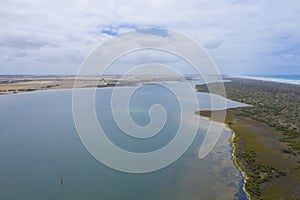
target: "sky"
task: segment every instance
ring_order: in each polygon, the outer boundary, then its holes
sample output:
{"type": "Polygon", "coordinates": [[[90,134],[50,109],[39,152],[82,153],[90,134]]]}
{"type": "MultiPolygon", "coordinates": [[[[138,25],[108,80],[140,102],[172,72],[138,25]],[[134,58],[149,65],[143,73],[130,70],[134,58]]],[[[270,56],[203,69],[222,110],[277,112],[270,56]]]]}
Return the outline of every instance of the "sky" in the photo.
{"type": "Polygon", "coordinates": [[[300,74],[300,0],[266,0],[262,1],[242,0],[187,0],[183,1],[157,0],[134,0],[118,1],[112,0],[106,1],[102,0],[98,1],[78,0],[74,1],[66,0],[62,1],[56,0],[2,0],[0,10],[0,74],[75,74],[86,57],[97,45],[128,30],[134,30],[145,27],[154,27],[175,30],[191,38],[204,47],[223,74],[241,75],[248,74],[300,74]]]}

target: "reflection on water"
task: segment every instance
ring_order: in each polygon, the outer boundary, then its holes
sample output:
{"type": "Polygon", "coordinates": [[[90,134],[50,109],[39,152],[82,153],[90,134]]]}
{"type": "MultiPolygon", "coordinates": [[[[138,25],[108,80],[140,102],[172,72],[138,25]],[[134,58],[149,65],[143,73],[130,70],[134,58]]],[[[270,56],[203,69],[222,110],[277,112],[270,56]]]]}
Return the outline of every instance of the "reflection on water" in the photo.
{"type": "MultiPolygon", "coordinates": [[[[4,96],[0,96],[0,199],[86,199],[197,199],[246,199],[241,186],[242,176],[233,164],[231,156],[231,147],[229,142],[230,132],[225,129],[213,151],[203,159],[198,159],[198,152],[207,128],[207,124],[203,123],[192,145],[182,157],[170,166],[158,171],[145,174],[129,174],[116,171],[101,164],[88,153],[81,143],[76,131],[72,117],[71,100],[72,90],[59,90],[4,96]],[[63,176],[63,184],[60,183],[63,176]]],[[[139,152],[151,151],[162,147],[168,143],[174,136],[178,127],[180,112],[176,98],[163,87],[154,84],[144,86],[134,95],[129,103],[132,119],[138,124],[142,126],[149,123],[148,108],[155,103],[162,104],[168,113],[166,125],[158,135],[147,140],[135,139],[123,133],[114,123],[110,109],[110,102],[111,88],[97,89],[96,100],[97,116],[103,128],[110,135],[107,135],[115,144],[130,151],[139,152]]],[[[198,93],[201,109],[209,109],[209,97],[205,94],[198,93]]],[[[199,117],[191,113],[190,119],[183,119],[193,127],[193,118],[199,117]]],[[[241,104],[230,102],[230,106],[240,106],[241,104]]]]}

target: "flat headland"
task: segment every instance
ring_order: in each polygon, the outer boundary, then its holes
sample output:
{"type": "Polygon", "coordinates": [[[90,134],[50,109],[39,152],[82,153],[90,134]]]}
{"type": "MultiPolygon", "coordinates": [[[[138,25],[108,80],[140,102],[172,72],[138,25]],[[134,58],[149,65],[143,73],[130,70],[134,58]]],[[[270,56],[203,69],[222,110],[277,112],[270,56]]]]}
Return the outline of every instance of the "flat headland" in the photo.
{"type": "Polygon", "coordinates": [[[0,95],[7,94],[13,94],[22,92],[28,92],[40,90],[62,89],[81,88],[101,87],[124,86],[130,86],[135,85],[139,83],[146,82],[173,81],[181,80],[177,77],[150,76],[126,76],[108,75],[99,77],[95,76],[59,76],[55,75],[43,76],[21,75],[2,75],[0,78],[0,95]]]}
{"type": "MultiPolygon", "coordinates": [[[[226,96],[229,99],[252,105],[253,106],[231,109],[227,110],[225,122],[234,133],[232,137],[234,162],[244,175],[244,189],[251,199],[300,199],[300,86],[288,84],[245,79],[231,78],[231,82],[225,82],[226,96]]],[[[206,117],[210,117],[212,112],[221,113],[221,111],[199,111],[195,113],[206,117]]],[[[196,86],[198,92],[208,92],[207,87],[203,85],[196,86]]],[[[218,121],[218,117],[214,120],[218,121]]]]}

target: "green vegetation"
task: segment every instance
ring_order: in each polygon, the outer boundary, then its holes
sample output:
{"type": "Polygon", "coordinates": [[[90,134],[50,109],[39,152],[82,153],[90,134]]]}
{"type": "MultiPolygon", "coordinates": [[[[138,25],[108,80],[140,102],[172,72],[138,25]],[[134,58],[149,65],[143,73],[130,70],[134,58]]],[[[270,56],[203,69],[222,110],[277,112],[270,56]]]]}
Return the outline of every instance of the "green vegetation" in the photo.
{"type": "MultiPolygon", "coordinates": [[[[279,140],[288,143],[295,152],[296,150],[299,155],[300,151],[300,140],[299,142],[300,134],[300,86],[287,84],[244,79],[231,79],[234,81],[225,83],[226,93],[227,98],[251,105],[253,106],[249,107],[243,108],[243,112],[239,114],[265,123],[283,133],[283,137],[279,140]]],[[[198,91],[205,92],[209,91],[205,86],[197,86],[198,91]]]]}
{"type": "MultiPolygon", "coordinates": [[[[252,106],[235,109],[228,109],[226,116],[226,123],[235,133],[233,140],[235,159],[236,164],[246,175],[245,189],[252,199],[300,199],[299,184],[300,186],[300,115],[300,86],[243,79],[232,79],[232,82],[226,82],[225,86],[227,94],[227,98],[252,105],[252,106]]],[[[207,92],[207,86],[196,86],[198,92],[207,92]]],[[[201,112],[201,115],[209,117],[211,112],[207,111],[201,112]]],[[[218,84],[211,84],[212,87],[218,84]]]]}
{"type": "Polygon", "coordinates": [[[246,171],[249,173],[247,175],[249,176],[245,185],[246,190],[252,194],[254,194],[257,199],[262,199],[261,194],[260,188],[260,184],[267,182],[268,182],[273,178],[277,178],[281,176],[286,176],[286,172],[282,171],[279,170],[271,166],[263,165],[258,164],[257,159],[257,157],[255,151],[251,150],[247,150],[245,151],[239,151],[238,155],[235,156],[240,157],[242,157],[245,162],[250,169],[246,171]]]}

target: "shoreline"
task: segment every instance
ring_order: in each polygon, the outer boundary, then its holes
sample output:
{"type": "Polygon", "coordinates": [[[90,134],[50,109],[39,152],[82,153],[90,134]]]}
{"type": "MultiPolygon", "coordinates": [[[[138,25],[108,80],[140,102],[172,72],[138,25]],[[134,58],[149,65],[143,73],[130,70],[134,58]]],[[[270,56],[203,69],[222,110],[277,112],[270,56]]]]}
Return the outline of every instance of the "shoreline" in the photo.
{"type": "MultiPolygon", "coordinates": [[[[250,194],[246,189],[247,179],[249,179],[249,176],[248,176],[246,171],[239,165],[236,154],[237,144],[235,141],[236,140],[236,136],[235,132],[229,125],[226,121],[229,119],[225,119],[225,121],[224,122],[220,121],[216,120],[213,121],[218,122],[220,123],[225,127],[231,132],[231,136],[228,139],[228,140],[232,147],[231,150],[232,150],[231,155],[233,159],[233,163],[242,175],[242,183],[243,181],[242,189],[243,191],[246,195],[248,200],[250,200],[252,199],[250,194]]],[[[211,116],[211,111],[205,110],[201,111],[196,111],[195,114],[207,119],[208,120],[212,120],[210,116],[211,116]],[[203,112],[206,114],[201,114],[201,112],[203,112]],[[208,114],[209,112],[209,116],[208,114]]],[[[226,112],[231,109],[238,109],[236,108],[230,108],[226,109],[226,112]]],[[[226,116],[227,118],[227,115],[226,116]]]]}
{"type": "MultiPolygon", "coordinates": [[[[249,178],[246,171],[240,166],[237,160],[236,153],[237,145],[234,141],[236,137],[235,134],[234,130],[232,130],[226,122],[219,122],[223,124],[223,126],[227,128],[231,133],[230,138],[229,136],[228,141],[231,145],[231,156],[233,160],[233,163],[234,165],[241,174],[242,176],[242,190],[245,194],[248,200],[252,200],[250,193],[246,190],[247,179],[249,178]]],[[[225,110],[234,109],[238,109],[236,108],[229,108],[225,110]]],[[[212,119],[209,117],[207,117],[210,121],[212,119]]],[[[206,116],[203,116],[199,114],[201,117],[205,117],[206,116]]],[[[218,122],[217,120],[216,122],[218,122]]]]}
{"type": "Polygon", "coordinates": [[[237,78],[246,79],[262,81],[278,83],[289,84],[296,85],[300,85],[300,80],[298,79],[287,79],[281,78],[267,77],[251,76],[237,76],[232,78],[237,78]]]}
{"type": "Polygon", "coordinates": [[[232,146],[232,152],[233,162],[235,166],[236,166],[242,175],[243,179],[243,184],[242,188],[248,199],[250,200],[252,199],[250,194],[246,189],[247,180],[249,179],[248,175],[247,174],[238,163],[236,155],[236,151],[237,147],[234,141],[236,137],[235,134],[235,132],[230,128],[226,125],[225,125],[231,132],[232,130],[232,142],[231,140],[232,146]]]}
{"type": "MultiPolygon", "coordinates": [[[[225,109],[226,113],[225,121],[220,121],[220,118],[218,117],[214,120],[215,122],[222,123],[227,129],[231,131],[231,140],[232,148],[232,152],[233,164],[235,165],[242,175],[243,179],[243,184],[242,188],[244,192],[249,200],[254,199],[261,199],[260,196],[255,196],[258,194],[254,194],[253,191],[248,191],[247,189],[249,184],[252,185],[254,181],[249,179],[253,179],[251,170],[247,170],[247,166],[245,166],[245,160],[241,157],[239,155],[242,150],[243,152],[242,148],[239,148],[239,143],[241,142],[237,134],[241,134],[241,131],[234,127],[236,116],[234,114],[235,112],[239,112],[244,108],[227,108],[229,109],[225,109]]],[[[217,116],[218,115],[222,115],[223,110],[216,110],[212,111],[208,110],[202,110],[204,111],[199,111],[195,112],[198,116],[204,117],[210,120],[212,120],[211,116],[212,112],[215,112],[217,116]]],[[[245,124],[245,121],[243,121],[242,124],[245,124]]],[[[274,168],[274,170],[278,170],[276,169],[274,168]]]]}
{"type": "MultiPolygon", "coordinates": [[[[232,151],[231,155],[233,159],[233,163],[237,168],[240,172],[243,178],[242,182],[243,182],[242,190],[246,195],[248,200],[250,200],[252,199],[250,194],[246,189],[247,180],[249,179],[249,176],[248,176],[246,171],[239,165],[236,154],[237,147],[237,143],[234,141],[237,139],[234,130],[231,128],[230,128],[229,124],[228,124],[224,122],[223,124],[227,129],[231,131],[231,137],[229,139],[232,146],[232,151]]],[[[226,110],[233,109],[237,109],[235,108],[230,108],[226,110]]]]}
{"type": "MultiPolygon", "coordinates": [[[[299,130],[300,118],[294,117],[299,114],[298,110],[300,105],[300,87],[295,85],[244,79],[232,79],[232,82],[224,83],[226,90],[228,99],[252,105],[251,107],[246,107],[230,109],[226,109],[226,118],[224,123],[232,132],[232,153],[234,157],[234,162],[244,176],[244,185],[243,189],[250,199],[298,199],[300,195],[298,188],[300,184],[300,152],[299,150],[300,134],[299,130]]],[[[197,111],[199,115],[210,118],[212,112],[216,112],[217,116],[219,111],[197,111]]],[[[197,92],[207,92],[206,86],[197,86],[197,92]]]]}
{"type": "Polygon", "coordinates": [[[84,77],[75,77],[71,76],[65,77],[61,76],[55,77],[0,77],[0,95],[23,93],[37,91],[60,89],[86,88],[100,88],[122,86],[134,86],[138,84],[150,82],[175,81],[181,81],[180,77],[168,77],[148,76],[138,77],[132,76],[124,77],[112,76],[96,77],[92,76],[84,77]]]}

